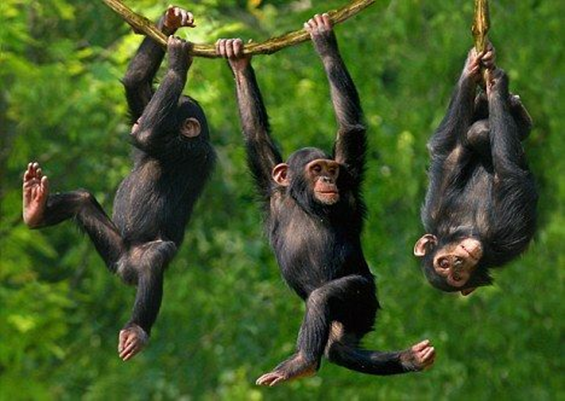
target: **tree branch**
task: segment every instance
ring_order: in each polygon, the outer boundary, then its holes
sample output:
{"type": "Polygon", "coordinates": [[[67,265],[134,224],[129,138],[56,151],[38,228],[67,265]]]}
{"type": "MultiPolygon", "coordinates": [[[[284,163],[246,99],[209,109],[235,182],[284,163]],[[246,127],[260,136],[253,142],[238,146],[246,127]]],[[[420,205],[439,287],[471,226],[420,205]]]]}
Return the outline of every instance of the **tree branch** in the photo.
{"type": "MultiPolygon", "coordinates": [[[[126,22],[132,26],[134,30],[151,38],[165,49],[167,45],[167,37],[149,20],[145,17],[134,12],[119,0],[101,0],[115,12],[121,16],[126,22]]],[[[301,29],[278,36],[261,43],[253,43],[245,44],[244,49],[244,54],[272,54],[286,47],[292,46],[309,40],[309,34],[303,29],[301,29]]],[[[340,23],[357,14],[369,6],[374,4],[375,0],[353,0],[347,5],[337,10],[333,10],[328,12],[334,24],[340,23]]],[[[193,56],[212,58],[217,58],[214,45],[202,44],[194,44],[192,51],[193,56]]]]}
{"type": "Polygon", "coordinates": [[[485,50],[488,42],[488,32],[490,28],[490,17],[489,13],[488,0],[475,0],[475,4],[474,19],[471,29],[474,40],[475,49],[479,53],[485,50]]]}

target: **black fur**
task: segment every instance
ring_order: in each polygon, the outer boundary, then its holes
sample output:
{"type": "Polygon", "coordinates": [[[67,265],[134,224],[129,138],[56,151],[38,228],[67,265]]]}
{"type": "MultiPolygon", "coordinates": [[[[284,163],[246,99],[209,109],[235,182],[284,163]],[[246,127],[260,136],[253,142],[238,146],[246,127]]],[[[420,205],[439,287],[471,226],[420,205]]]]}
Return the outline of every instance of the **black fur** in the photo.
{"type": "Polygon", "coordinates": [[[120,275],[126,283],[137,285],[137,293],[131,319],[125,326],[138,325],[149,335],[157,316],[161,302],[164,270],[172,259],[181,243],[194,205],[211,173],[215,162],[215,153],[209,141],[208,125],[203,110],[193,99],[182,95],[190,63],[188,56],[170,57],[169,68],[155,93],[152,88],[152,82],[166,52],[147,37],[141,45],[123,80],[132,124],[141,119],[138,129],[132,132],[130,139],[134,147],[132,171],[119,186],[114,202],[113,219],[109,219],[93,196],[85,190],[50,195],[42,226],[53,225],[73,217],[89,236],[110,270],[120,275]],[[201,134],[193,138],[188,138],[180,134],[180,125],[188,117],[196,118],[201,126],[201,134]]]}
{"type": "Polygon", "coordinates": [[[379,305],[376,296],[375,283],[362,251],[360,237],[366,209],[360,192],[365,165],[366,133],[358,93],[341,57],[333,33],[328,37],[315,44],[320,55],[331,87],[332,100],[339,126],[333,156],[317,148],[304,148],[292,154],[288,160],[290,186],[278,185],[271,176],[274,167],[283,160],[271,137],[267,114],[252,66],[241,72],[235,72],[238,102],[249,165],[266,209],[265,226],[285,281],[306,302],[307,310],[298,338],[296,354],[274,369],[290,377],[299,375],[309,366],[319,367],[321,357],[325,354],[332,362],[360,372],[384,375],[416,370],[414,366],[401,361],[402,352],[361,351],[358,346],[363,336],[372,330],[379,305]],[[303,168],[310,162],[316,159],[333,159],[341,165],[337,183],[340,194],[339,203],[332,205],[321,204],[315,197],[303,168]]]}
{"type": "Polygon", "coordinates": [[[475,96],[477,84],[464,72],[458,82],[445,117],[428,145],[432,159],[429,173],[430,183],[421,216],[426,232],[437,236],[439,244],[423,258],[422,265],[426,276],[432,285],[444,291],[454,291],[490,284],[492,280],[488,269],[501,266],[514,259],[526,249],[535,232],[537,195],[533,177],[529,170],[520,141],[527,137],[532,127],[531,119],[518,97],[509,93],[507,75],[499,69],[494,71],[496,82],[489,100],[483,92],[475,96]],[[446,280],[435,272],[432,258],[441,247],[464,237],[472,237],[480,240],[483,246],[483,255],[471,277],[464,287],[456,288],[449,285],[446,280]]]}

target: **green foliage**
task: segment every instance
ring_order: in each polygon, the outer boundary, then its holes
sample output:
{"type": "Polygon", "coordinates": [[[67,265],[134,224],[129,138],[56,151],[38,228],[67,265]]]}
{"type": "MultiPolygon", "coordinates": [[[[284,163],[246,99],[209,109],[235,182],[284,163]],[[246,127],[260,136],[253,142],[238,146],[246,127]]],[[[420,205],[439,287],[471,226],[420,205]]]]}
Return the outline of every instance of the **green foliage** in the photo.
{"type": "MultiPolygon", "coordinates": [[[[149,347],[131,362],[122,363],[116,355],[117,333],[129,314],[134,292],[109,274],[86,237],[81,236],[71,222],[40,231],[29,231],[21,222],[21,175],[29,160],[41,161],[55,191],[89,188],[109,212],[114,190],[130,168],[125,101],[119,80],[141,39],[100,2],[3,0],[0,5],[0,333],[0,399],[136,399],[273,400],[349,399],[353,400],[464,399],[555,400],[564,398],[563,301],[565,220],[564,137],[564,85],[562,1],[491,1],[492,39],[497,48],[499,64],[511,74],[511,89],[522,96],[537,125],[525,146],[541,192],[539,233],[527,254],[496,276],[497,284],[466,299],[442,294],[427,286],[410,252],[421,231],[419,209],[426,189],[427,139],[441,119],[467,50],[471,47],[472,1],[413,0],[381,2],[336,29],[342,51],[360,92],[370,129],[370,152],[365,193],[370,212],[363,239],[366,255],[378,280],[379,296],[384,307],[366,346],[381,349],[402,348],[429,337],[438,351],[436,366],[426,373],[386,378],[365,376],[325,363],[318,376],[274,389],[256,388],[253,380],[292,352],[303,311],[300,301],[283,283],[261,228],[259,211],[245,163],[230,71],[222,60],[195,60],[186,90],[204,105],[213,128],[212,136],[220,157],[219,167],[196,210],[181,251],[167,273],[163,307],[149,347]]],[[[274,135],[286,154],[304,145],[331,148],[335,124],[324,73],[309,43],[253,60],[271,117],[274,135]]],[[[342,5],[344,1],[311,2],[202,0],[192,6],[199,28],[178,34],[197,42],[214,42],[218,37],[237,36],[259,40],[299,27],[312,14],[342,5]]],[[[143,0],[129,4],[148,17],[157,18],[168,2],[143,0]]]]}

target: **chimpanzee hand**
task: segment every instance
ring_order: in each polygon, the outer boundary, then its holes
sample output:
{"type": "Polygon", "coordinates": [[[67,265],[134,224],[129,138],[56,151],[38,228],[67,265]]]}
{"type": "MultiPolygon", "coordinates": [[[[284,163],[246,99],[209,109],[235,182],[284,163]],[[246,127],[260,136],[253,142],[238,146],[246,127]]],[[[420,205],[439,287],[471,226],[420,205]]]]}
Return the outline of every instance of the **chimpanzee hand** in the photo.
{"type": "Polygon", "coordinates": [[[435,361],[435,350],[428,340],[425,340],[417,344],[416,344],[409,349],[403,352],[401,356],[401,360],[402,364],[407,371],[419,371],[430,368],[435,361]]]}
{"type": "Polygon", "coordinates": [[[234,73],[242,72],[250,65],[251,55],[244,55],[243,52],[244,45],[242,40],[238,38],[233,39],[220,39],[215,43],[216,49],[216,54],[228,59],[229,64],[232,69],[234,73]]]}
{"type": "Polygon", "coordinates": [[[174,6],[170,5],[163,18],[163,26],[166,32],[170,34],[174,33],[178,29],[182,27],[189,27],[193,28],[195,27],[193,14],[179,7],[174,6]]]}
{"type": "Polygon", "coordinates": [[[186,73],[188,69],[192,63],[192,57],[190,51],[192,47],[192,43],[170,35],[168,39],[167,46],[169,57],[169,68],[177,72],[186,73]]]}
{"type": "Polygon", "coordinates": [[[119,334],[119,342],[118,347],[119,357],[124,361],[128,361],[141,351],[148,341],[149,337],[145,331],[136,324],[132,324],[121,330],[119,334]]]}
{"type": "Polygon", "coordinates": [[[480,82],[481,76],[480,72],[481,64],[481,60],[484,55],[484,52],[478,53],[474,47],[468,53],[464,69],[463,70],[462,79],[469,79],[476,83],[480,82]]]}
{"type": "Polygon", "coordinates": [[[317,14],[305,23],[304,26],[305,30],[309,33],[317,52],[322,56],[327,55],[329,52],[337,47],[337,43],[333,29],[333,24],[328,14],[325,13],[321,15],[317,14]]]}
{"type": "Polygon", "coordinates": [[[507,75],[501,68],[497,68],[493,70],[488,70],[487,76],[486,89],[487,95],[490,100],[494,96],[500,96],[504,98],[508,98],[510,96],[509,91],[509,80],[507,75]]]}
{"type": "Polygon", "coordinates": [[[486,69],[494,69],[495,67],[496,52],[495,49],[491,43],[489,42],[487,45],[486,51],[483,54],[480,59],[481,66],[485,68],[486,69]]]}
{"type": "Polygon", "coordinates": [[[23,179],[23,220],[30,228],[34,228],[41,224],[46,207],[49,194],[49,182],[47,176],[43,175],[41,168],[38,163],[29,163],[23,179]]]}

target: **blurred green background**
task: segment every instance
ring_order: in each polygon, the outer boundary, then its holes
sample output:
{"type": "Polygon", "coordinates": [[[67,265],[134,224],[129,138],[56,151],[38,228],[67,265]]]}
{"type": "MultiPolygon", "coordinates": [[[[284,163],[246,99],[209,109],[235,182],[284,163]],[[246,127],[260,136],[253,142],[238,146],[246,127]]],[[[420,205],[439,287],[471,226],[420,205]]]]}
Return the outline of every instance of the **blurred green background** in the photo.
{"type": "MultiPolygon", "coordinates": [[[[130,169],[126,105],[120,80],[141,39],[100,1],[44,0],[40,1],[2,0],[0,12],[0,399],[179,400],[444,400],[459,399],[564,400],[564,300],[565,178],[564,69],[563,56],[565,2],[558,0],[491,1],[492,40],[498,50],[498,64],[509,72],[512,91],[521,95],[537,125],[525,145],[541,193],[539,231],[528,253],[496,275],[496,285],[465,298],[443,294],[427,285],[412,254],[413,243],[422,233],[418,212],[426,190],[427,140],[441,119],[472,40],[470,32],[474,0],[384,0],[336,28],[342,52],[360,93],[369,126],[370,148],[365,194],[370,211],[363,239],[365,252],[378,283],[382,309],[375,332],[365,338],[368,349],[401,349],[426,337],[432,340],[438,353],[435,367],[425,373],[391,377],[366,376],[325,363],[316,377],[272,389],[257,388],[254,380],[292,352],[304,309],[299,299],[285,286],[262,232],[260,215],[245,162],[231,75],[224,61],[197,59],[191,69],[187,92],[202,102],[213,128],[212,137],[220,157],[219,165],[193,216],[182,249],[168,270],[163,306],[148,349],[129,363],[123,363],[116,354],[117,333],[128,317],[135,291],[109,275],[88,239],[70,222],[40,231],[30,231],[21,222],[21,175],[28,161],[41,161],[55,191],[89,188],[110,213],[115,188],[130,169]]],[[[276,137],[286,155],[306,144],[331,149],[336,128],[326,78],[309,42],[254,61],[276,137]]],[[[311,15],[343,5],[346,1],[202,0],[194,3],[176,2],[195,13],[198,29],[179,31],[179,36],[211,44],[219,37],[239,36],[258,41],[300,27],[311,15]]],[[[157,19],[169,2],[145,0],[127,3],[149,18],[157,19]]]]}

